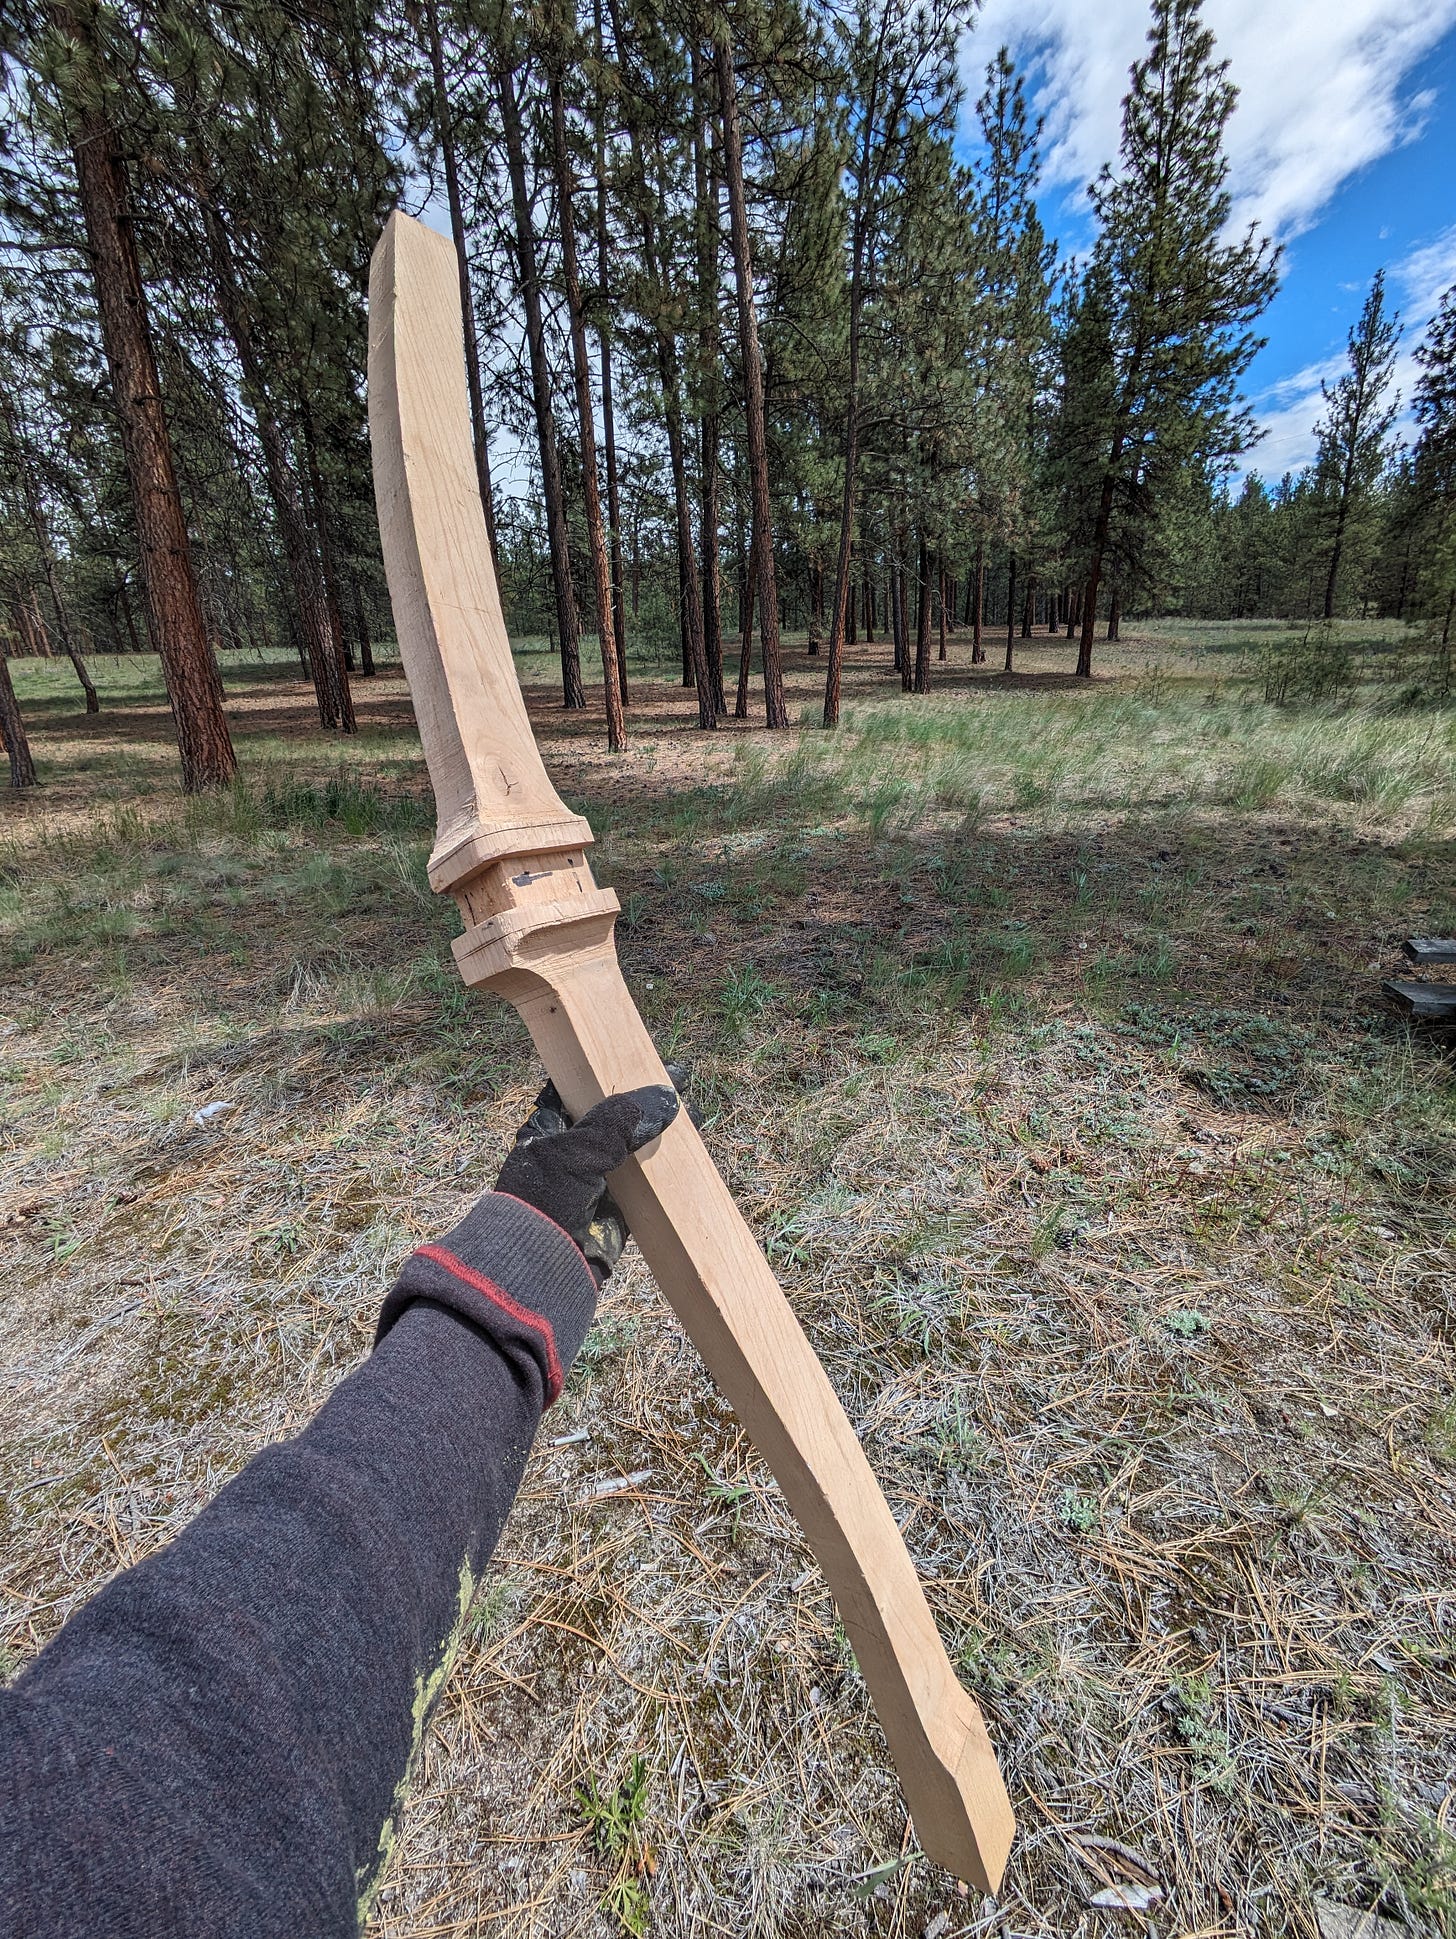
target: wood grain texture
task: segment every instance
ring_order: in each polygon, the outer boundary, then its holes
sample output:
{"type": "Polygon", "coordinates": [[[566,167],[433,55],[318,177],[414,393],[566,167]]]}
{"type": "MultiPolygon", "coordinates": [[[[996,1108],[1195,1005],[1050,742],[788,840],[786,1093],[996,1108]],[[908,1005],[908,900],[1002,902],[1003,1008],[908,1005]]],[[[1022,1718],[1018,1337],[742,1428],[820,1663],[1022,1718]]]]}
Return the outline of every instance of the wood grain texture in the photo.
{"type": "MultiPolygon", "coordinates": [[[[539,759],[517,685],[490,568],[471,449],[453,253],[447,241],[397,213],[377,249],[371,278],[370,417],[384,553],[399,636],[437,798],[440,832],[430,867],[433,884],[456,895],[467,926],[454,951],[465,983],[497,991],[517,1006],[570,1112],[580,1113],[611,1092],[666,1080],[664,1069],[619,972],[612,935],[617,898],[596,887],[586,860],[590,829],[561,805],[539,759]]],[[[613,1175],[612,1186],[655,1278],[774,1474],[823,1570],[877,1710],[922,1847],[936,1862],[987,1891],[999,1886],[1015,1825],[979,1709],[957,1682],[896,1523],[829,1381],[694,1127],[683,1113],[662,1138],[613,1175]]]]}
{"type": "Polygon", "coordinates": [[[484,528],[468,420],[459,413],[456,378],[465,383],[460,321],[432,300],[447,239],[398,214],[387,225],[371,266],[369,411],[376,498],[397,632],[437,801],[438,837],[429,868],[433,886],[445,891],[493,858],[590,843],[590,826],[564,808],[541,763],[514,671],[484,528]],[[411,284],[431,300],[400,300],[411,284]]]}

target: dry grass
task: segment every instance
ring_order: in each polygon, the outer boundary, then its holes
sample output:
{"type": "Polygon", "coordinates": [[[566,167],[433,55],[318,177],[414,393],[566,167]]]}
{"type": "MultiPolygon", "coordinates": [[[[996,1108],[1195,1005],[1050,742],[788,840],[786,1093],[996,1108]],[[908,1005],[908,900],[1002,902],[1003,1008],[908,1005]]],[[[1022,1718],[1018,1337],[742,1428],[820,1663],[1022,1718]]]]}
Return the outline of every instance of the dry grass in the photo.
{"type": "MultiPolygon", "coordinates": [[[[980,1905],[920,1860],[851,1654],[797,1528],[633,1254],[545,1432],[441,1710],[374,1929],[376,1939],[512,1934],[1091,1933],[1121,1924],[1192,1935],[1313,1932],[1316,1893],[1445,1932],[1456,1922],[1456,1510],[1450,1058],[1384,1015],[1374,993],[1403,934],[1454,928],[1452,716],[1379,704],[1301,715],[1256,706],[1204,630],[1195,661],[1170,637],[1132,637],[1092,694],[952,670],[944,697],[901,702],[862,655],[841,737],[725,734],[705,751],[672,687],[646,688],[632,753],[615,763],[551,707],[544,666],[527,662],[538,728],[563,791],[598,826],[601,869],[623,896],[622,959],[660,1043],[695,1064],[709,1140],[854,1418],[923,1572],[943,1634],[988,1713],[1023,1829],[1000,1903],[980,1905]],[[1147,1914],[1088,1911],[1090,1897],[1115,1882],[1161,1888],[1147,1914]]],[[[366,734],[344,749],[309,730],[300,689],[260,669],[237,706],[248,786],[222,804],[179,805],[151,691],[136,684],[122,722],[79,718],[47,669],[17,667],[47,788],[4,812],[0,921],[9,955],[0,1054],[7,1327],[0,1367],[0,1631],[13,1666],[113,1569],[156,1546],[263,1441],[294,1430],[361,1352],[394,1264],[486,1182],[538,1079],[515,1019],[458,991],[447,951],[452,919],[424,890],[427,798],[399,682],[365,689],[366,734]]],[[[812,666],[796,654],[795,703],[811,706],[812,666]]],[[[1066,650],[1036,646],[1023,664],[1064,670],[1066,650]]]]}

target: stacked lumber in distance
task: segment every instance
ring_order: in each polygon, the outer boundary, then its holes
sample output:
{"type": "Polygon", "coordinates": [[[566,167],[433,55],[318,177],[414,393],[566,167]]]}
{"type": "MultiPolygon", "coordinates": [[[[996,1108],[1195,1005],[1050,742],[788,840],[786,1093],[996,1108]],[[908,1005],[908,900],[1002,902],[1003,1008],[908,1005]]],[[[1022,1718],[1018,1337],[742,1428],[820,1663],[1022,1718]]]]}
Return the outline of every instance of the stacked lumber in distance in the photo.
{"type": "MultiPolygon", "coordinates": [[[[1382,994],[1410,1023],[1456,1029],[1456,983],[1406,979],[1389,979],[1382,984],[1382,994]]],[[[1456,938],[1411,937],[1403,945],[1403,953],[1413,966],[1423,969],[1456,964],[1456,938]]]]}
{"type": "Polygon", "coordinates": [[[1411,937],[1401,946],[1406,959],[1418,967],[1456,965],[1456,938],[1411,937]]]}

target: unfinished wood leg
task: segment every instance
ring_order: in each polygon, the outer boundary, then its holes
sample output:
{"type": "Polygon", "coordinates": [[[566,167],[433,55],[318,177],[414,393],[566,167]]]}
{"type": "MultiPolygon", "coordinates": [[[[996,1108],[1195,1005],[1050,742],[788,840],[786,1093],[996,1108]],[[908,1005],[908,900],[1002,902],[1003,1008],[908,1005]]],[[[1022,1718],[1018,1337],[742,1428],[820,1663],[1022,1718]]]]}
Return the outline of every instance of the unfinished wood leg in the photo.
{"type": "MultiPolygon", "coordinates": [[[[665,1073],[617,968],[611,937],[617,898],[596,886],[587,862],[591,829],[560,801],[539,757],[514,671],[494,578],[471,447],[458,293],[459,264],[449,240],[396,212],[374,253],[370,301],[370,419],[382,543],[401,649],[436,797],[439,830],[429,869],[433,886],[457,898],[467,929],[454,948],[466,984],[495,989],[518,1006],[569,1109],[578,1115],[610,1092],[663,1081],[665,1073]]],[[[900,1534],[835,1394],[695,1130],[681,1116],[652,1149],[627,1164],[611,1182],[658,1283],[770,1466],[824,1571],[885,1731],[922,1846],[939,1864],[989,1891],[999,1884],[1013,1831],[1011,1811],[978,1710],[956,1681],[900,1534]]]]}
{"type": "MultiPolygon", "coordinates": [[[[770,1467],[825,1574],[890,1747],[921,1845],[936,1862],[988,1892],[999,1884],[1014,1831],[1013,1817],[981,1715],[954,1675],[904,1543],[853,1429],[761,1251],[685,1112],[656,1143],[615,1173],[610,1183],[657,1283],[770,1467]]],[[[665,1081],[665,1072],[620,973],[610,938],[583,949],[579,927],[569,949],[552,933],[550,960],[490,978],[517,1006],[569,1111],[578,1116],[608,1093],[665,1081]]],[[[456,945],[463,975],[473,982],[470,935],[456,945]]]]}

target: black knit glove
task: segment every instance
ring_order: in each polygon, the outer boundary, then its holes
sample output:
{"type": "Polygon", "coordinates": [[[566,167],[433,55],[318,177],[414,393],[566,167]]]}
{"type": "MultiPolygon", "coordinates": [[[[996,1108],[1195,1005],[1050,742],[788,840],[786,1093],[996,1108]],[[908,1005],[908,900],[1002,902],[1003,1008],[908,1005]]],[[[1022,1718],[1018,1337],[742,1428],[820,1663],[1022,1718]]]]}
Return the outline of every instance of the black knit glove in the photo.
{"type": "Polygon", "coordinates": [[[537,1395],[543,1410],[557,1398],[594,1315],[598,1289],[620,1257],[627,1234],[622,1214],[606,1193],[605,1176],[670,1125],[679,1108],[678,1096],[669,1087],[649,1087],[606,1099],[572,1126],[553,1087],[547,1086],[508,1156],[496,1190],[485,1194],[439,1242],[422,1245],[405,1262],[382,1307],[376,1334],[377,1345],[415,1301],[426,1300],[453,1313],[487,1335],[537,1395]]]}
{"type": "Polygon", "coordinates": [[[547,1083],[506,1159],[495,1189],[540,1210],[571,1237],[585,1257],[599,1287],[620,1259],[628,1234],[624,1217],[606,1188],[605,1178],[630,1155],[660,1135],[678,1114],[679,1098],[670,1086],[645,1087],[605,1099],[573,1125],[553,1084],[547,1083]]]}

